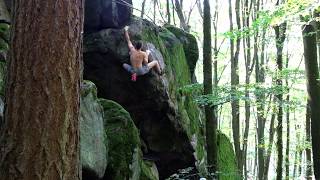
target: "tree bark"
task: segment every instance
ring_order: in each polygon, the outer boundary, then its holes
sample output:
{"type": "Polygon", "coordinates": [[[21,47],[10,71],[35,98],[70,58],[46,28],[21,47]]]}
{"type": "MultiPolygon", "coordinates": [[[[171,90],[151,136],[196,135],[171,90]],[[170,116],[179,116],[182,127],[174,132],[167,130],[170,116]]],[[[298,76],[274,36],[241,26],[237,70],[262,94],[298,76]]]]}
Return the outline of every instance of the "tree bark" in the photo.
{"type": "Polygon", "coordinates": [[[166,0],[166,4],[167,16],[167,23],[170,24],[171,24],[171,20],[170,9],[170,0],[166,0]]]}
{"type": "Polygon", "coordinates": [[[83,16],[83,0],[72,1],[64,0],[29,0],[27,1],[15,1],[14,14],[11,42],[11,55],[8,67],[5,116],[5,123],[1,128],[0,151],[0,180],[76,180],[81,179],[80,174],[81,169],[79,158],[79,107],[80,67],[82,42],[83,16]]]}
{"type": "Polygon", "coordinates": [[[141,16],[139,17],[143,18],[145,11],[145,6],[146,0],[143,0],[141,10],[141,16]]]}
{"type": "Polygon", "coordinates": [[[310,119],[311,114],[310,109],[310,103],[308,102],[306,106],[306,145],[307,143],[306,152],[306,159],[307,163],[306,172],[306,178],[307,180],[311,180],[312,178],[312,163],[311,154],[311,150],[309,146],[310,144],[311,146],[311,129],[310,125],[311,125],[310,119]]]}
{"type": "Polygon", "coordinates": [[[302,29],[304,48],[305,70],[307,81],[306,80],[308,95],[308,101],[310,102],[311,116],[311,125],[312,147],[313,156],[314,170],[315,178],[320,180],[320,141],[319,143],[320,135],[320,120],[318,114],[320,107],[320,93],[319,72],[317,58],[317,52],[316,35],[314,27],[310,25],[304,25],[302,29]]]}
{"type": "MultiPolygon", "coordinates": [[[[283,140],[282,136],[283,128],[282,124],[283,120],[283,96],[282,92],[281,92],[276,95],[278,102],[278,113],[277,118],[278,122],[277,131],[277,151],[278,155],[277,164],[276,172],[277,170],[277,175],[276,179],[279,180],[283,179],[282,178],[283,170],[282,164],[283,166],[283,140]]],[[[282,89],[283,84],[281,74],[283,67],[283,48],[284,42],[286,35],[285,36],[286,30],[286,23],[281,24],[274,27],[276,36],[276,40],[277,56],[276,60],[277,64],[277,71],[278,73],[276,83],[278,87],[282,89]]]]}
{"type": "Polygon", "coordinates": [[[180,23],[180,27],[184,30],[188,32],[189,30],[189,28],[186,22],[186,20],[183,13],[182,8],[182,4],[180,4],[179,0],[175,0],[175,9],[177,13],[180,23]]]}
{"type": "Polygon", "coordinates": [[[275,129],[274,127],[276,115],[277,112],[276,108],[273,108],[273,110],[270,123],[269,134],[269,143],[264,160],[264,165],[263,174],[262,176],[264,180],[268,180],[268,176],[270,161],[271,156],[273,147],[273,143],[274,139],[275,129]]]}
{"type": "MultiPolygon", "coordinates": [[[[290,90],[289,88],[287,93],[288,93],[286,97],[287,106],[286,107],[286,120],[287,126],[286,133],[286,148],[285,165],[285,171],[286,169],[285,179],[289,180],[289,171],[290,163],[289,159],[290,141],[290,104],[290,93],[289,95],[290,90]]],[[[288,68],[289,66],[289,58],[287,53],[286,63],[285,67],[288,68]]],[[[287,89],[289,85],[288,80],[288,76],[285,81],[286,83],[286,87],[287,89]]]]}
{"type": "MultiPolygon", "coordinates": [[[[203,68],[204,80],[204,94],[212,94],[212,61],[211,38],[211,17],[209,0],[204,0],[204,8],[203,13],[204,11],[203,30],[204,35],[203,46],[203,58],[204,64],[203,68]]],[[[209,105],[205,105],[206,127],[206,137],[207,151],[208,167],[209,173],[215,173],[217,170],[217,131],[216,133],[217,125],[216,116],[213,108],[209,105]]]]}
{"type": "MultiPolygon", "coordinates": [[[[240,131],[239,104],[239,100],[235,99],[232,99],[231,103],[232,113],[232,131],[234,142],[234,146],[237,159],[237,164],[239,173],[242,177],[242,171],[241,154],[242,156],[240,145],[240,131]]],[[[236,86],[239,85],[238,64],[239,53],[240,47],[240,38],[237,38],[236,43],[236,50],[235,47],[234,37],[230,37],[230,47],[231,69],[231,80],[232,96],[235,97],[236,86]]],[[[233,1],[229,0],[229,13],[230,31],[234,31],[233,25],[233,21],[232,2],[233,1]]],[[[236,18],[238,29],[242,28],[240,24],[239,5],[240,4],[239,0],[236,0],[236,6],[235,4],[236,14],[236,18]]]]}

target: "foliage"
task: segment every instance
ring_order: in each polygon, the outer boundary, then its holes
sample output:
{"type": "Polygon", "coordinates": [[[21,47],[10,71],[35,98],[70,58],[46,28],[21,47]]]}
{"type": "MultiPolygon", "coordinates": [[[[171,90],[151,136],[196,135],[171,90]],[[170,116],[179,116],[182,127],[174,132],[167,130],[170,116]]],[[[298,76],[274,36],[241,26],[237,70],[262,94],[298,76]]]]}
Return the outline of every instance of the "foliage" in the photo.
{"type": "Polygon", "coordinates": [[[316,3],[312,0],[287,0],[285,4],[280,5],[273,10],[264,10],[257,12],[257,17],[252,23],[251,27],[245,27],[241,29],[237,29],[223,33],[223,36],[229,39],[241,39],[249,36],[253,36],[257,32],[267,28],[271,26],[275,26],[283,22],[288,21],[293,21],[299,18],[307,22],[313,20],[319,20],[316,18],[311,18],[310,12],[318,9],[320,5],[319,3],[316,3]]]}

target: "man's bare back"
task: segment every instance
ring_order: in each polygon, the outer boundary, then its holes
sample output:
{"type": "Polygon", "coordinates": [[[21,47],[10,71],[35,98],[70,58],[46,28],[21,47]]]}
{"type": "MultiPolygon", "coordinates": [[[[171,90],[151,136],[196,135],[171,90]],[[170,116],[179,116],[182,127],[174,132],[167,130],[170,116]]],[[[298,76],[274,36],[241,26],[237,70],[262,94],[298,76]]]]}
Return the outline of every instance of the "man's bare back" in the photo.
{"type": "Polygon", "coordinates": [[[148,56],[147,58],[147,53],[140,50],[138,50],[132,49],[130,55],[130,62],[133,68],[141,68],[143,64],[147,64],[148,63],[147,60],[148,56]]]}

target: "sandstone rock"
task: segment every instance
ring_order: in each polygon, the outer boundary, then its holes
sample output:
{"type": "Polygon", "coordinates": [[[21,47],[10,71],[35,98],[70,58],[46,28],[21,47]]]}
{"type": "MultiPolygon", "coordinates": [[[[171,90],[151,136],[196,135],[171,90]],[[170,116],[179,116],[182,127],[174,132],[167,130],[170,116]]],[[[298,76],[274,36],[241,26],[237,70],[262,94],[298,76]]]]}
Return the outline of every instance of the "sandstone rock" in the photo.
{"type": "Polygon", "coordinates": [[[205,169],[205,156],[203,132],[203,124],[201,114],[197,106],[188,95],[181,93],[179,89],[191,83],[189,67],[184,52],[183,45],[177,37],[165,28],[160,28],[145,20],[135,18],[129,23],[130,27],[129,32],[134,43],[137,40],[143,40],[145,43],[144,49],[148,48],[152,49],[150,59],[159,61],[165,72],[164,76],[159,76],[153,71],[143,76],[139,76],[136,82],[130,81],[130,74],[121,67],[123,62],[129,63],[128,47],[124,38],[123,30],[115,29],[107,29],[86,35],[84,39],[84,78],[92,81],[98,86],[98,96],[107,99],[115,101],[123,106],[130,114],[135,124],[140,131],[140,136],[145,145],[143,152],[144,156],[155,161],[159,173],[160,179],[167,177],[174,173],[179,169],[196,166],[200,169],[205,169]]]}
{"type": "Polygon", "coordinates": [[[109,100],[100,99],[100,103],[101,103],[104,109],[104,126],[105,126],[109,144],[109,161],[105,175],[104,180],[123,180],[127,179],[134,180],[158,180],[157,169],[153,165],[149,163],[145,163],[142,159],[141,144],[138,130],[137,129],[128,112],[122,108],[119,104],[109,100]]]}
{"type": "Polygon", "coordinates": [[[129,7],[132,6],[132,0],[88,0],[86,1],[85,2],[85,17],[84,28],[86,33],[94,32],[107,28],[118,28],[122,27],[127,23],[129,22],[132,12],[132,8],[129,7]]]}
{"type": "Polygon", "coordinates": [[[81,154],[80,152],[82,168],[83,180],[92,180],[102,178],[104,175],[107,164],[107,141],[103,124],[103,110],[97,99],[97,91],[95,85],[91,82],[85,81],[82,86],[81,93],[80,116],[80,144],[81,154]]]}

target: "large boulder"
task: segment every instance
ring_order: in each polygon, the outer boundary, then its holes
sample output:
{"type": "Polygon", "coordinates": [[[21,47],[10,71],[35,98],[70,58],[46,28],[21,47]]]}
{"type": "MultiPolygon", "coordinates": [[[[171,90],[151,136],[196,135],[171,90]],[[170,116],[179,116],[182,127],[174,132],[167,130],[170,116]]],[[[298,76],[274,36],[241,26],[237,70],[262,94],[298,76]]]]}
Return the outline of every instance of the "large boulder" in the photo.
{"type": "Polygon", "coordinates": [[[118,28],[123,26],[127,23],[129,22],[132,12],[132,0],[88,0],[86,1],[85,2],[85,13],[84,28],[86,33],[88,33],[98,31],[102,29],[109,28],[118,28]]]}
{"type": "Polygon", "coordinates": [[[109,161],[105,175],[104,180],[122,180],[126,179],[137,180],[155,180],[159,179],[157,170],[153,164],[153,162],[144,162],[142,158],[141,143],[138,130],[134,124],[128,112],[125,110],[118,104],[110,100],[100,99],[100,103],[101,103],[104,109],[104,125],[106,129],[106,133],[108,137],[109,147],[109,161]]]}
{"type": "Polygon", "coordinates": [[[93,180],[103,178],[107,164],[107,141],[104,128],[103,115],[103,110],[97,98],[97,91],[95,85],[91,82],[85,80],[82,86],[81,90],[80,113],[80,144],[81,154],[80,152],[81,159],[83,180],[93,180]]]}
{"type": "Polygon", "coordinates": [[[165,28],[160,28],[145,20],[134,18],[130,23],[130,34],[133,40],[142,40],[149,43],[144,48],[148,47],[152,49],[150,59],[157,59],[165,70],[165,75],[159,76],[152,71],[144,76],[139,76],[136,82],[130,82],[130,74],[122,68],[122,63],[129,62],[128,48],[123,35],[123,30],[115,29],[105,29],[98,32],[89,34],[84,37],[84,78],[92,81],[98,86],[98,96],[106,99],[110,99],[122,105],[130,114],[135,124],[140,131],[140,136],[144,143],[143,153],[145,158],[155,161],[161,179],[169,176],[174,173],[179,169],[190,167],[201,166],[204,170],[205,162],[205,156],[203,132],[203,124],[200,111],[191,98],[180,92],[180,88],[191,83],[189,67],[184,52],[183,45],[177,37],[165,28]]]}

